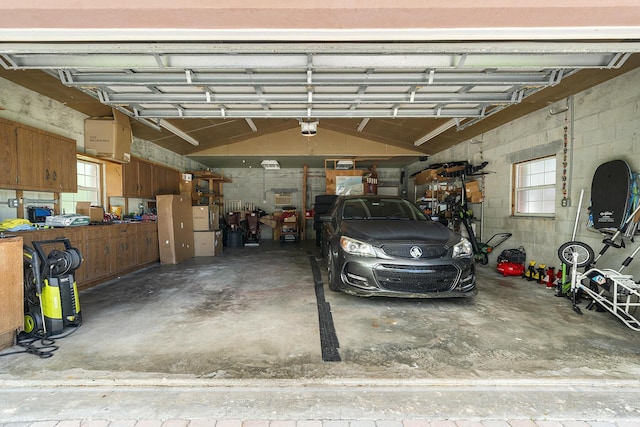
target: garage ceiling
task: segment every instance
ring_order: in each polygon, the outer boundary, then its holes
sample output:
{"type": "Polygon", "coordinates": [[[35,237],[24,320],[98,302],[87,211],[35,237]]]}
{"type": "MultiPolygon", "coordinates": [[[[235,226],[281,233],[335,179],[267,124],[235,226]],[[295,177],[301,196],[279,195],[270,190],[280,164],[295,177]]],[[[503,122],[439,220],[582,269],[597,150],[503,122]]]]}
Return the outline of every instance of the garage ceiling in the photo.
{"type": "MultiPolygon", "coordinates": [[[[240,157],[233,157],[233,145],[246,140],[301,127],[301,122],[317,122],[318,134],[327,129],[414,152],[416,156],[391,157],[377,162],[379,167],[412,163],[419,155],[432,154],[472,138],[512,120],[556,102],[640,65],[637,39],[596,39],[546,40],[424,40],[396,29],[359,34],[374,40],[343,40],[339,35],[354,34],[336,29],[326,41],[293,40],[306,32],[299,31],[246,40],[251,29],[224,35],[225,40],[183,40],[184,34],[167,41],[148,42],[149,33],[114,41],[116,33],[79,28],[84,43],[65,33],[42,29],[42,37],[25,36],[22,27],[0,33],[1,76],[43,94],[91,116],[108,115],[112,106],[131,117],[134,134],[183,155],[194,156],[224,145],[232,155],[196,157],[211,167],[240,166],[240,157]],[[394,35],[403,37],[398,41],[389,41],[394,35]]],[[[294,167],[316,162],[332,153],[320,153],[316,158],[281,159],[294,167]]],[[[534,39],[532,31],[522,31],[534,39]]],[[[634,35],[635,27],[625,33],[634,35]]]]}

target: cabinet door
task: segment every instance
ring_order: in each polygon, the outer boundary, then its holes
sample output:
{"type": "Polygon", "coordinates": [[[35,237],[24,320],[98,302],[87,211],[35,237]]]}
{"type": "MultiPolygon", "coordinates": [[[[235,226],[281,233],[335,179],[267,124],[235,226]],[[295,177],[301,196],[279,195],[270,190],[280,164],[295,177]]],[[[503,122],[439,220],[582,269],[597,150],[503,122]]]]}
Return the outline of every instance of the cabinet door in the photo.
{"type": "Polygon", "coordinates": [[[180,194],[180,180],[181,176],[179,171],[172,169],[167,169],[167,181],[166,194],[180,194]]]}
{"type": "Polygon", "coordinates": [[[77,169],[76,148],[75,141],[70,140],[54,136],[48,136],[46,139],[49,165],[48,166],[51,171],[51,181],[50,186],[54,191],[67,192],[77,192],[77,169]]]}
{"type": "MultiPolygon", "coordinates": [[[[83,255],[84,260],[83,264],[84,274],[84,281],[88,282],[92,282],[106,276],[110,273],[110,251],[109,226],[96,226],[87,229],[86,238],[83,255]]],[[[80,287],[83,283],[78,281],[80,287]]]]}
{"type": "Polygon", "coordinates": [[[155,223],[144,223],[139,225],[140,229],[138,245],[139,263],[144,264],[157,261],[159,260],[159,249],[158,242],[157,227],[155,223]]]}
{"type": "Polygon", "coordinates": [[[167,194],[167,173],[168,169],[157,165],[153,165],[152,170],[153,168],[153,195],[162,194],[167,194]]]}
{"type": "Polygon", "coordinates": [[[0,122],[0,156],[3,160],[0,164],[0,187],[9,188],[17,184],[17,160],[16,127],[8,123],[0,122]]]}
{"type": "Polygon", "coordinates": [[[129,269],[137,264],[137,243],[138,237],[135,232],[135,225],[129,224],[122,224],[122,225],[111,227],[110,240],[111,238],[110,255],[110,273],[117,273],[129,269]]]}
{"type": "Polygon", "coordinates": [[[45,152],[46,142],[43,134],[23,127],[17,127],[17,164],[18,188],[33,189],[43,189],[47,187],[47,168],[45,160],[45,152]]]}
{"type": "Polygon", "coordinates": [[[128,197],[138,197],[138,161],[132,158],[129,163],[124,163],[122,167],[123,181],[123,196],[128,197]]]}
{"type": "Polygon", "coordinates": [[[138,162],[138,196],[144,198],[153,198],[152,179],[152,164],[142,161],[138,162]]]}
{"type": "Polygon", "coordinates": [[[77,192],[77,170],[75,141],[34,129],[18,126],[16,135],[18,188],[59,192],[64,191],[77,192]]]}

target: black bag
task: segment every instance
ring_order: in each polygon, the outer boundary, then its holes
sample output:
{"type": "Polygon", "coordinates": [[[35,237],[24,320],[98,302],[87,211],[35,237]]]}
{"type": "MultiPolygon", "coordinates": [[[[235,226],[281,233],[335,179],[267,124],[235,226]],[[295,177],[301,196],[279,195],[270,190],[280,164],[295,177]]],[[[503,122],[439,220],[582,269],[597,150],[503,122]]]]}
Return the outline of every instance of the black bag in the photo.
{"type": "Polygon", "coordinates": [[[526,260],[526,253],[523,247],[518,248],[510,249],[503,250],[501,254],[498,256],[497,261],[498,263],[503,262],[510,262],[520,264],[524,264],[526,260]]]}

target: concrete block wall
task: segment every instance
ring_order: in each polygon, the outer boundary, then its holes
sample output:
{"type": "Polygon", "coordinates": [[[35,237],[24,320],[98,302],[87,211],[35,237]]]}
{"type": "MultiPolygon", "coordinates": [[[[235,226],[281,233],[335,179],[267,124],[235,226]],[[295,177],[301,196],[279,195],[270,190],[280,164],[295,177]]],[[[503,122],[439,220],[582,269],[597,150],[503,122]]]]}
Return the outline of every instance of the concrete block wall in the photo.
{"type": "MultiPolygon", "coordinates": [[[[225,201],[240,200],[243,207],[247,205],[260,208],[270,214],[278,210],[282,210],[282,206],[275,206],[275,193],[290,192],[291,196],[291,205],[296,207],[302,215],[303,201],[303,169],[295,169],[291,168],[276,170],[268,170],[253,168],[228,168],[216,170],[216,172],[230,178],[233,182],[224,184],[223,191],[225,201]]],[[[323,168],[309,168],[307,174],[307,190],[306,209],[311,209],[315,201],[315,196],[326,193],[326,176],[323,168]]],[[[381,168],[377,170],[380,184],[386,186],[392,186],[399,187],[401,170],[396,168],[381,168]]],[[[312,224],[308,222],[306,238],[315,238],[315,233],[312,229],[312,224]]],[[[262,238],[271,238],[270,232],[263,231],[262,238]]]]}
{"type": "MultiPolygon", "coordinates": [[[[640,172],[640,84],[640,70],[635,70],[576,95],[569,104],[573,108],[564,113],[553,115],[548,110],[560,111],[567,105],[564,101],[556,103],[459,145],[430,157],[428,162],[412,165],[408,170],[412,173],[434,163],[463,160],[468,160],[476,164],[483,160],[490,161],[485,171],[491,172],[482,178],[485,193],[483,235],[489,237],[498,232],[510,232],[514,235],[490,256],[490,265],[495,265],[496,257],[502,249],[522,246],[527,250],[528,259],[551,266],[560,266],[557,250],[562,244],[571,239],[581,190],[585,190],[576,239],[588,243],[597,253],[602,247],[602,235],[586,228],[593,174],[599,165],[610,160],[621,159],[628,162],[633,172],[640,172]],[[556,154],[556,212],[553,218],[511,216],[512,163],[545,156],[556,154]],[[564,126],[568,127],[569,156],[573,155],[569,165],[570,206],[561,207],[564,136],[564,126]],[[573,126],[573,142],[571,131],[573,126]]],[[[638,243],[630,243],[625,249],[611,249],[597,262],[600,267],[617,269],[638,243]]],[[[640,278],[640,259],[628,267],[626,272],[640,278]]]]}
{"type": "MultiPolygon", "coordinates": [[[[275,193],[291,191],[292,205],[301,210],[303,203],[303,169],[288,168],[277,170],[268,170],[253,168],[228,168],[215,171],[231,179],[231,183],[224,184],[224,200],[241,200],[243,204],[248,203],[261,208],[269,213],[281,208],[281,206],[275,206],[275,193]]],[[[307,193],[306,208],[311,209],[315,200],[315,195],[326,194],[326,176],[323,168],[309,168],[307,174],[307,193]]],[[[378,168],[379,184],[386,186],[399,187],[401,169],[395,168],[378,168]]]]}

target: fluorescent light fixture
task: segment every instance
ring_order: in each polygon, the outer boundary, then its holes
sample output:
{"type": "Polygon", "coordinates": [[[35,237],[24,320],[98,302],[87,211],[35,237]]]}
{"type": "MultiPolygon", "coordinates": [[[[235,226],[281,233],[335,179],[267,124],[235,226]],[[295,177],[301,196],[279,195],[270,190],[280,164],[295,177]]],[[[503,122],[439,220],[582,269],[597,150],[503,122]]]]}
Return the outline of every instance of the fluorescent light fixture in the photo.
{"type": "Polygon", "coordinates": [[[183,131],[174,126],[162,118],[159,123],[160,126],[165,129],[182,139],[186,141],[195,146],[199,146],[200,145],[199,141],[198,141],[183,131]]]}
{"type": "Polygon", "coordinates": [[[338,170],[343,170],[352,169],[354,166],[354,162],[351,160],[338,160],[335,167],[338,170]]]}
{"type": "Polygon", "coordinates": [[[280,165],[278,161],[276,160],[264,160],[261,162],[261,166],[265,169],[273,170],[277,170],[280,169],[280,165]]]}
{"type": "Polygon", "coordinates": [[[454,126],[458,123],[458,119],[452,119],[447,122],[415,141],[414,144],[415,146],[419,146],[439,135],[454,126]]]}

